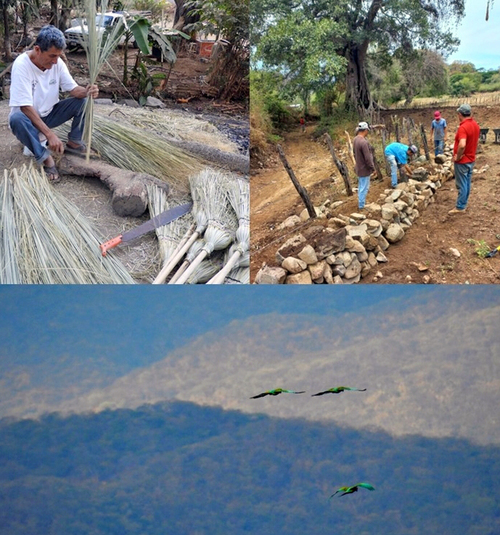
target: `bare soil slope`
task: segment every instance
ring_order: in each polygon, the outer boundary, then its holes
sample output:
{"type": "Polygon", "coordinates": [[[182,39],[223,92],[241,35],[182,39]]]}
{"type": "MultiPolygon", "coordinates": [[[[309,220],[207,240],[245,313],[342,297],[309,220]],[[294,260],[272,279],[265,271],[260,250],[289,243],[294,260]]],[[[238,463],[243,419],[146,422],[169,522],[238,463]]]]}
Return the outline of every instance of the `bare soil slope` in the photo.
{"type": "MultiPolygon", "coordinates": [[[[402,241],[390,247],[387,253],[388,263],[378,267],[384,276],[377,283],[393,283],[422,282],[424,275],[428,275],[432,283],[498,283],[500,279],[500,255],[491,259],[482,259],[476,254],[477,245],[473,243],[483,240],[492,248],[500,244],[500,146],[494,143],[495,138],[491,129],[500,127],[500,109],[487,106],[473,108],[474,116],[482,128],[490,128],[486,144],[480,146],[476,163],[476,171],[488,166],[486,173],[474,175],[468,209],[465,214],[449,216],[447,211],[455,206],[456,192],[454,181],[447,181],[435,196],[435,202],[426,209],[407,232],[402,241]],[[451,247],[461,252],[458,258],[450,252],[451,247]],[[418,265],[426,266],[428,271],[418,271],[418,265]]],[[[275,253],[281,244],[299,229],[277,230],[277,226],[289,216],[300,213],[304,206],[277,156],[263,169],[254,172],[251,178],[251,281],[263,263],[276,266],[275,253]]],[[[315,125],[310,125],[304,134],[298,129],[285,136],[283,148],[298,179],[308,191],[315,206],[320,206],[326,199],[347,201],[338,209],[339,213],[348,214],[357,210],[357,196],[347,198],[342,191],[342,180],[334,165],[324,140],[315,141],[311,136],[315,125]]],[[[421,110],[400,110],[390,114],[413,118],[416,124],[424,123],[428,134],[434,109],[421,110]]],[[[452,142],[458,123],[455,109],[443,109],[442,113],[448,122],[448,141],[452,142]]],[[[367,202],[375,201],[391,181],[385,176],[382,182],[372,181],[367,202]]],[[[362,282],[373,282],[374,274],[370,274],[362,282]]],[[[371,140],[373,144],[379,143],[379,138],[372,134],[371,140]]],[[[351,179],[355,175],[351,168],[351,179]]]]}

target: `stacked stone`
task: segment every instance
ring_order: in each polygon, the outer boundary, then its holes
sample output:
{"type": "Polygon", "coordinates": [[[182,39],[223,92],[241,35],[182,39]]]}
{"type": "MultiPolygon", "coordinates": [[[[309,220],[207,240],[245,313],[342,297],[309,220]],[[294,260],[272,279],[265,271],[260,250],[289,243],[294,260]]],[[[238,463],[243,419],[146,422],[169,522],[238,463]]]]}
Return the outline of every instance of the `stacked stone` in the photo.
{"type": "MultiPolygon", "coordinates": [[[[442,183],[453,176],[453,168],[451,160],[451,150],[441,158],[437,157],[436,161],[437,165],[432,174],[423,166],[414,170],[411,178],[406,182],[398,184],[397,188],[385,190],[376,202],[366,205],[363,213],[353,213],[348,216],[341,215],[331,216],[328,212],[330,207],[328,203],[317,209],[318,216],[327,220],[327,226],[313,226],[295,235],[279,248],[276,255],[278,266],[265,266],[258,272],[255,282],[259,284],[349,284],[356,283],[376,269],[379,263],[387,262],[387,258],[384,254],[391,245],[401,240],[405,234],[429,203],[434,202],[434,195],[442,183]]],[[[299,216],[292,216],[284,226],[289,228],[302,221],[299,216]]]]}

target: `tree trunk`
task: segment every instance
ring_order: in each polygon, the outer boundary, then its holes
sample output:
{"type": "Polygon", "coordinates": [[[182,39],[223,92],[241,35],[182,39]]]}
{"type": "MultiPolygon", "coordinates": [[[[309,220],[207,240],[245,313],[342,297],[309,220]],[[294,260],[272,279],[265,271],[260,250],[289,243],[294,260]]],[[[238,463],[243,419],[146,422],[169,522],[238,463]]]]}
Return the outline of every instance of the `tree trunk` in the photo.
{"type": "Polygon", "coordinates": [[[55,26],[55,27],[59,27],[59,20],[58,5],[58,1],[56,0],[50,0],[51,10],[51,18],[49,22],[51,24],[55,26]]]}
{"type": "Polygon", "coordinates": [[[360,44],[354,43],[350,43],[349,47],[346,54],[346,58],[348,62],[346,82],[346,107],[357,112],[362,116],[368,111],[372,109],[373,105],[367,79],[365,65],[368,42],[360,44]]]}
{"type": "Polygon", "coordinates": [[[9,17],[8,14],[7,6],[4,2],[3,6],[4,6],[2,10],[3,14],[4,36],[4,56],[6,62],[12,62],[12,53],[10,39],[9,17]]]}

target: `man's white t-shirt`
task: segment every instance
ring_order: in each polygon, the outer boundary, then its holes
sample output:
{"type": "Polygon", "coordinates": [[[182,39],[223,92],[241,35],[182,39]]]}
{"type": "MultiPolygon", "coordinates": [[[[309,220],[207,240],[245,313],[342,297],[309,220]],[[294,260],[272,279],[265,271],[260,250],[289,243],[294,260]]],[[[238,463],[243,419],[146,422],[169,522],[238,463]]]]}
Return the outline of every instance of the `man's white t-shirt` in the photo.
{"type": "Polygon", "coordinates": [[[42,118],[48,115],[59,100],[59,90],[66,91],[70,91],[78,85],[71,76],[67,67],[62,59],[58,58],[57,64],[53,65],[51,69],[43,71],[34,64],[29,57],[26,51],[17,58],[13,64],[11,74],[10,99],[9,104],[11,108],[11,114],[19,110],[21,106],[33,106],[42,118]]]}

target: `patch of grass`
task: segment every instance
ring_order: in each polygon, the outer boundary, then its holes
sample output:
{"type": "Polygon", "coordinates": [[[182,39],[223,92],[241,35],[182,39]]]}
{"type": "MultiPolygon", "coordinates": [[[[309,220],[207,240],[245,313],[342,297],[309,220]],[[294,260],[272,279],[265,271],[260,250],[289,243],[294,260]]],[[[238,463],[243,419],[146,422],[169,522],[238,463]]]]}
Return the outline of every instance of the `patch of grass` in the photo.
{"type": "Polygon", "coordinates": [[[489,245],[483,240],[468,239],[467,242],[471,245],[475,246],[475,251],[477,255],[481,258],[485,258],[488,253],[489,253],[491,249],[489,245]]]}

